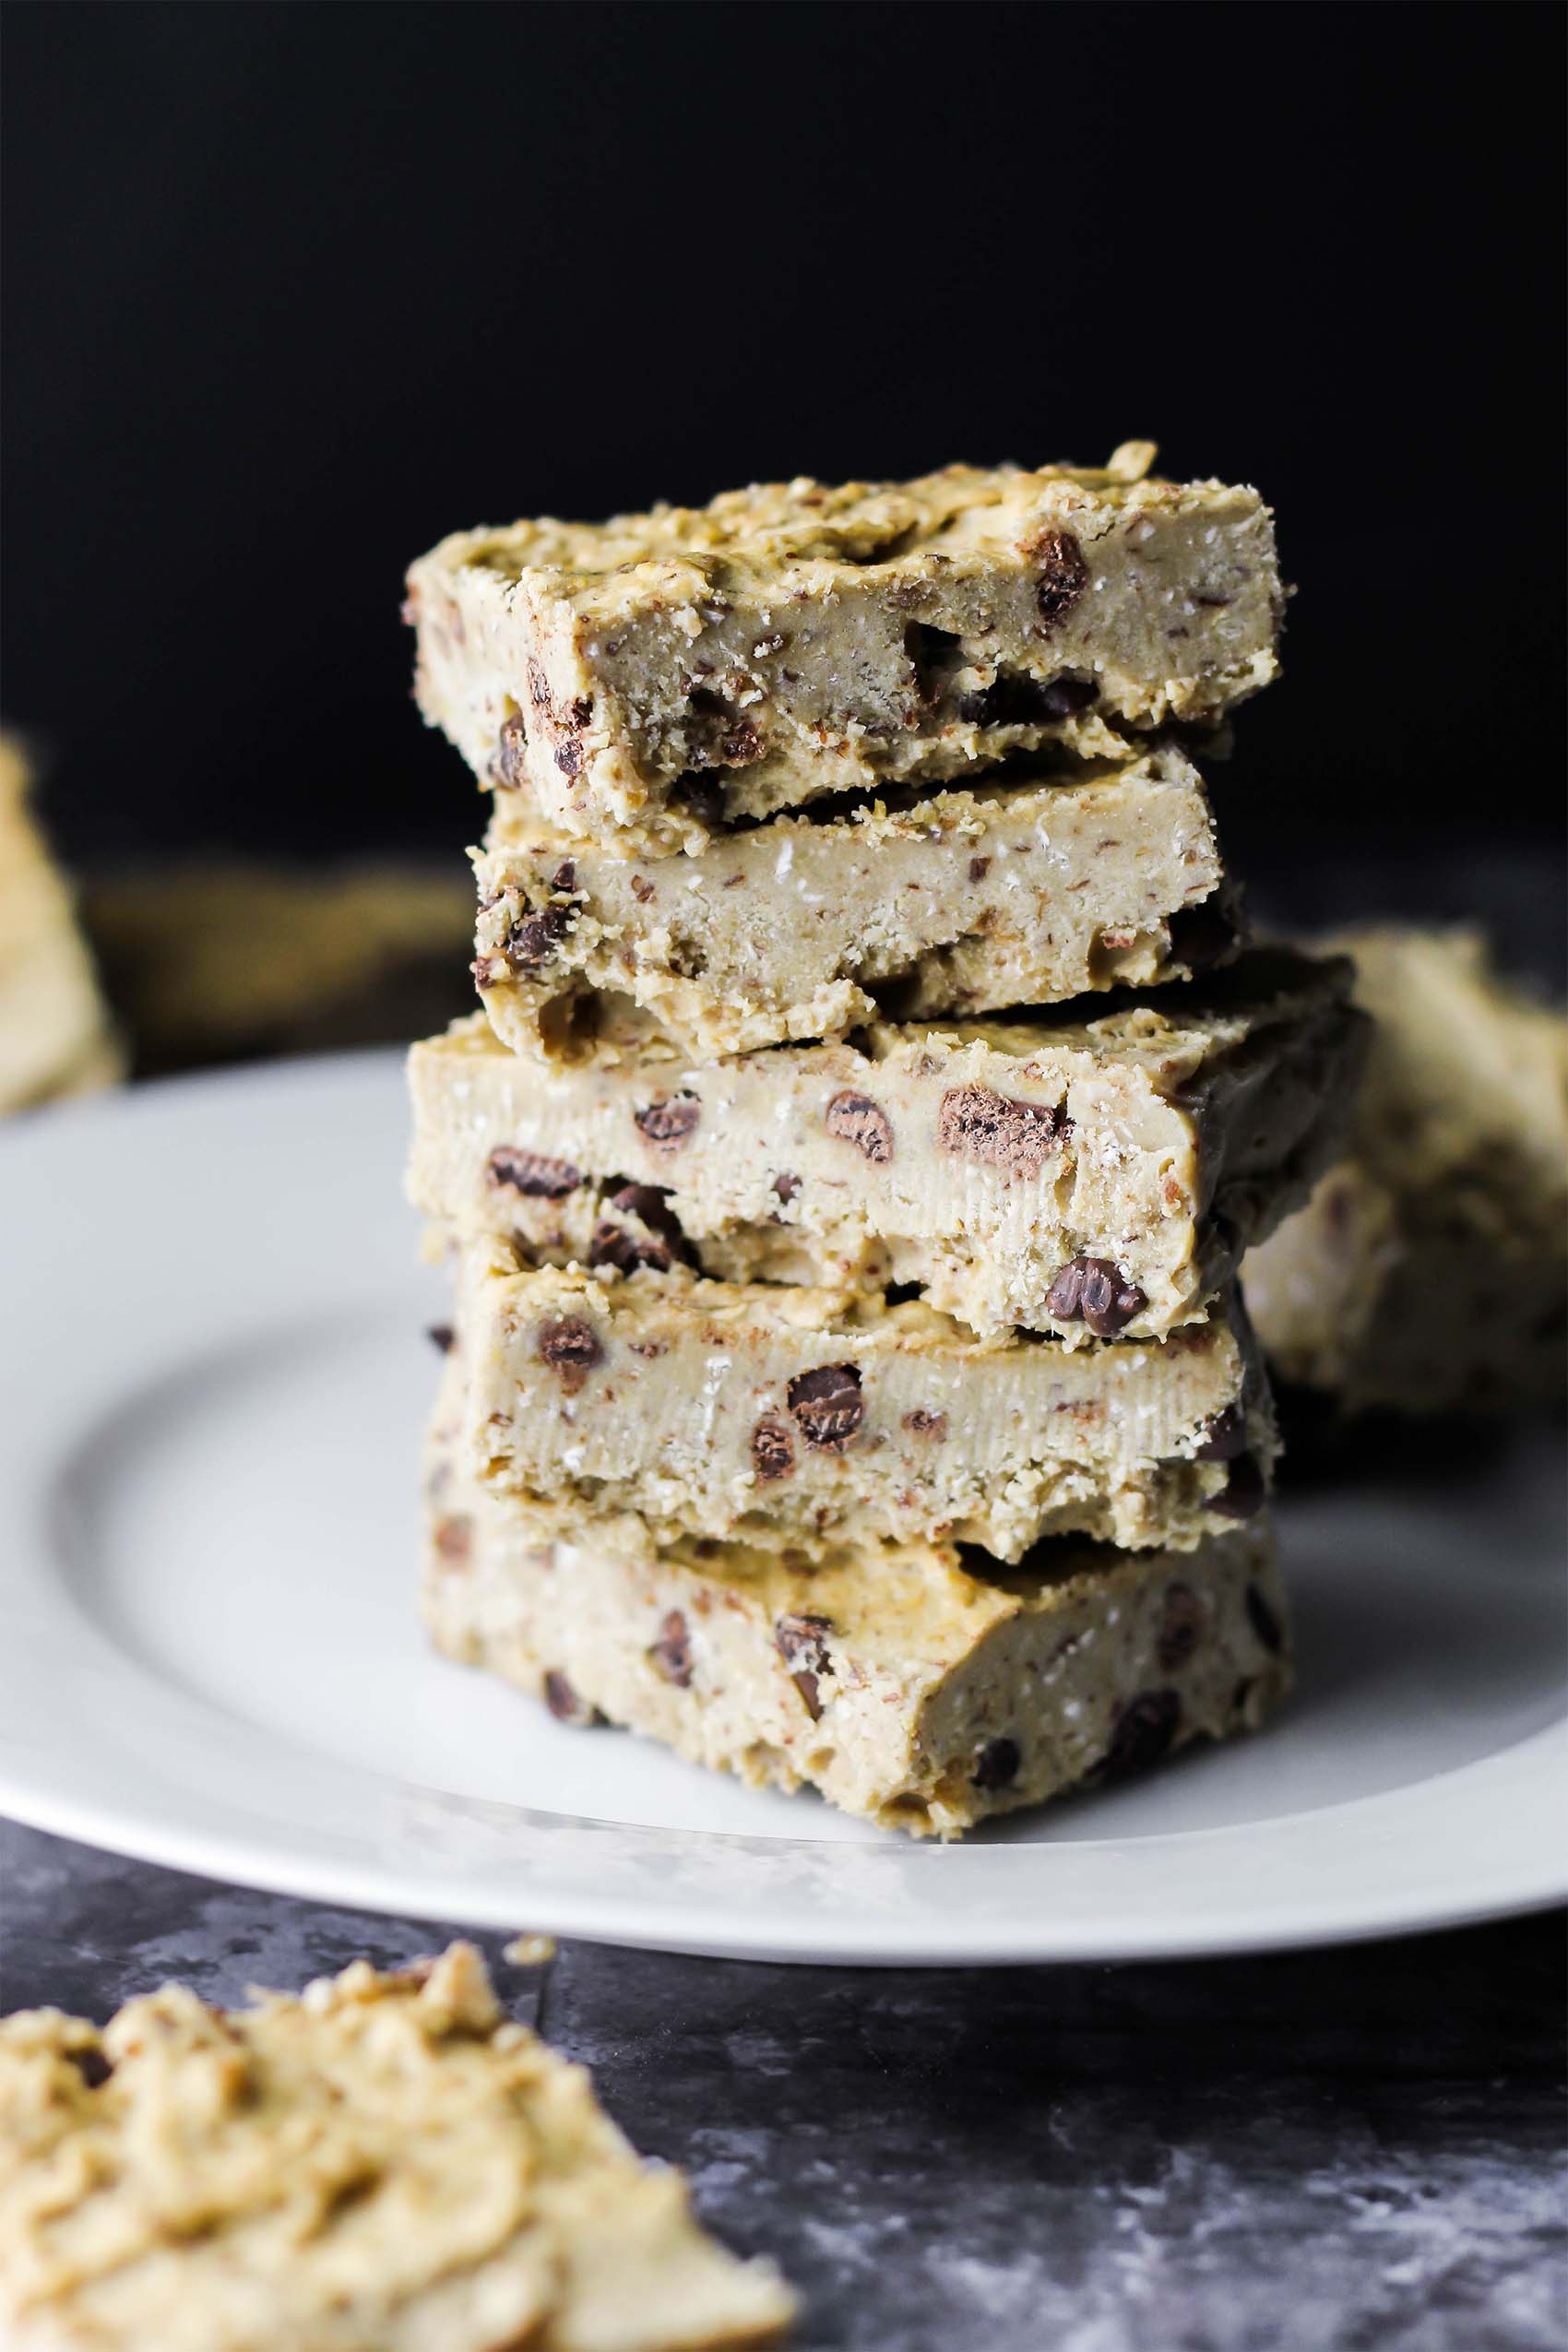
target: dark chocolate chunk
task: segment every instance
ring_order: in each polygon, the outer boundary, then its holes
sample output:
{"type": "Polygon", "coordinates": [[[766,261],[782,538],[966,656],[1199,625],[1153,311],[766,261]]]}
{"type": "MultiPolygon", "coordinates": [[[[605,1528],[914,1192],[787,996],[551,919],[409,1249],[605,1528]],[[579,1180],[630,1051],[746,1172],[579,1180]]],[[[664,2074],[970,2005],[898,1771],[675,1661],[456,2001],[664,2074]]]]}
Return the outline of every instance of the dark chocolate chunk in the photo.
{"type": "Polygon", "coordinates": [[[821,1450],[841,1450],[849,1444],[862,1423],[864,1410],[860,1371],[850,1362],[818,1367],[794,1375],[786,1385],[789,1408],[810,1446],[821,1450]]]}
{"type": "Polygon", "coordinates": [[[622,1186],[609,1197],[608,1206],[623,1218],[636,1218],[643,1231],[603,1216],[596,1223],[589,1243],[588,1263],[591,1267],[610,1265],[627,1275],[642,1267],[666,1272],[676,1259],[689,1256],[683,1230],[670,1206],[668,1188],[634,1183],[622,1186]]]}
{"type": "Polygon", "coordinates": [[[1121,1779],[1147,1768],[1164,1757],[1172,1744],[1181,1720],[1181,1700],[1175,1690],[1164,1689],[1140,1694],[1122,1711],[1102,1766],[1106,1779],[1121,1779]]]}
{"type": "Polygon", "coordinates": [[[1245,1417],[1240,1403],[1232,1402],[1217,1414],[1210,1417],[1204,1425],[1203,1441],[1198,1447],[1194,1458],[1206,1462],[1231,1462],[1246,1450],[1247,1437],[1245,1417]]]}
{"type": "Polygon", "coordinates": [[[972,883],[979,884],[985,879],[989,872],[992,861],[989,856],[976,855],[969,858],[968,871],[968,880],[972,883]]]}
{"type": "Polygon", "coordinates": [[[1278,1656],[1284,1648],[1284,1629],[1277,1613],[1257,1585],[1250,1584],[1246,1589],[1245,1605],[1249,1623],[1261,1645],[1272,1655],[1278,1656]]]}
{"type": "Polygon", "coordinates": [[[1072,1126],[1052,1106],[1007,1097],[983,1085],[972,1083],[946,1089],[942,1099],[937,1121],[937,1142],[945,1151],[1004,1169],[1010,1175],[1036,1174],[1072,1126]]]}
{"type": "Polygon", "coordinates": [[[671,1610],[662,1620],[659,1640],[648,1648],[647,1656],[668,1681],[683,1689],[690,1686],[693,1679],[693,1665],[687,1620],[681,1610],[671,1610]]]}
{"type": "Polygon", "coordinates": [[[576,874],[575,861],[567,859],[560,864],[551,878],[551,886],[553,891],[569,894],[576,890],[576,874]]]}
{"type": "Polygon", "coordinates": [[[1040,532],[1024,551],[1037,565],[1036,601],[1048,634],[1063,622],[1088,587],[1089,570],[1076,535],[1063,529],[1049,529],[1040,532]]]}
{"type": "Polygon", "coordinates": [[[646,1139],[660,1149],[671,1149],[680,1146],[699,1123],[702,1107],[699,1099],[689,1091],[683,1090],[671,1097],[659,1099],[634,1113],[635,1123],[646,1139]]]}
{"type": "Polygon", "coordinates": [[[582,742],[576,735],[568,733],[554,745],[553,757],[557,767],[570,779],[576,779],[582,766],[584,755],[582,742]]]}
{"type": "Polygon", "coordinates": [[[893,1126],[885,1111],[871,1097],[850,1090],[842,1090],[830,1099],[825,1112],[825,1126],[830,1134],[852,1144],[869,1162],[886,1165],[894,1156],[893,1126]]]}
{"type": "Polygon", "coordinates": [[[822,1716],[819,1680],[834,1671],[826,1641],[835,1629],[829,1618],[808,1612],[792,1612],[778,1619],[775,1631],[775,1644],[814,1722],[822,1716]]]}
{"type": "Polygon", "coordinates": [[[493,1150],[486,1164],[487,1182],[493,1188],[509,1188],[527,1197],[561,1199],[577,1189],[584,1180],[579,1170],[567,1161],[510,1146],[501,1146],[493,1150]]]}
{"type": "Polygon", "coordinates": [[[947,1434],[948,1420],[945,1412],[917,1408],[903,1416],[901,1426],[915,1436],[934,1443],[941,1443],[947,1434]]]}
{"type": "Polygon", "coordinates": [[[543,1694],[549,1713],[559,1721],[580,1728],[589,1728],[603,1724],[606,1718],[597,1707],[580,1697],[565,1675],[557,1669],[549,1669],[543,1676],[543,1694]]]}
{"type": "Polygon", "coordinates": [[[778,1416],[769,1415],[758,1420],[751,1434],[750,1450],[754,1471],[760,1481],[771,1481],[788,1475],[794,1467],[794,1444],[790,1430],[778,1416]]]}
{"type": "Polygon", "coordinates": [[[1012,1738],[999,1737],[986,1741],[977,1750],[970,1785],[983,1791],[994,1791],[1011,1788],[1016,1782],[1021,1760],[1019,1746],[1012,1738]]]}
{"type": "Polygon", "coordinates": [[[455,1332],[453,1326],[446,1324],[438,1324],[428,1327],[426,1336],[440,1353],[444,1355],[450,1353],[455,1342],[455,1332]]]}
{"type": "Polygon", "coordinates": [[[1111,1337],[1125,1328],[1147,1303],[1142,1288],[1128,1280],[1111,1262],[1082,1253],[1068,1262],[1055,1276],[1047,1296],[1047,1311],[1059,1322],[1083,1321],[1096,1336],[1111,1337]]]}
{"type": "Polygon", "coordinates": [[[509,969],[515,972],[536,969],[551,958],[572,925],[575,909],[552,903],[508,923],[498,950],[509,969]]]}
{"type": "Polygon", "coordinates": [[[1262,1508],[1266,1498],[1266,1481],[1261,1466],[1254,1455],[1244,1453],[1236,1457],[1231,1465],[1225,1487],[1209,1500],[1208,1508],[1227,1517],[1242,1520],[1252,1517],[1262,1508]]]}
{"type": "Polygon", "coordinates": [[[604,1350],[592,1325],[585,1317],[574,1315],[552,1319],[540,1326],[536,1341],[538,1356],[556,1372],[564,1390],[570,1396],[582,1388],[591,1369],[602,1360],[604,1350]]]}
{"type": "Polygon", "coordinates": [[[77,2072],[88,2089],[96,2090],[108,2081],[115,2070],[100,2047],[89,2047],[68,2049],[62,2053],[66,2060],[77,2072]]]}
{"type": "Polygon", "coordinates": [[[507,719],[501,728],[493,766],[494,778],[498,788],[511,790],[521,789],[526,781],[527,729],[522,714],[518,712],[507,719]]]}
{"type": "Polygon", "coordinates": [[[1160,1631],[1157,1646],[1157,1657],[1162,1669],[1172,1672],[1194,1656],[1205,1629],[1206,1613],[1202,1598],[1186,1583],[1175,1582],[1167,1588],[1160,1631]]]}

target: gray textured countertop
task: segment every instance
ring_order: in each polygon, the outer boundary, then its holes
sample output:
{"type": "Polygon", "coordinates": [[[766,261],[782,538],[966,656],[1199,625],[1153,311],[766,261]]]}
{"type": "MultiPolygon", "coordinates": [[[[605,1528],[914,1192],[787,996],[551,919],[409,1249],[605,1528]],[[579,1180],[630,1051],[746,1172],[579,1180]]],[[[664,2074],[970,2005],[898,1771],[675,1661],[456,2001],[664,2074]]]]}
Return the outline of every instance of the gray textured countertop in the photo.
{"type": "MultiPolygon", "coordinates": [[[[1151,1966],[878,1973],[709,1962],[567,1943],[543,1970],[505,1968],[496,1937],[480,1934],[507,1999],[568,2054],[591,2065],[604,2102],[641,2148],[688,2168],[704,2217],[739,2249],[772,2252],[803,2293],[801,2352],[1551,2352],[1568,2337],[1562,2073],[1568,1974],[1562,1917],[1551,1915],[1461,1933],[1297,1955],[1151,1966]]],[[[229,2002],[254,1980],[291,1987],[362,1954],[390,1966],[429,1950],[449,1931],[211,1884],[0,1823],[0,2001],[6,2008],[52,2002],[98,2017],[166,1974],[229,2002]]]]}

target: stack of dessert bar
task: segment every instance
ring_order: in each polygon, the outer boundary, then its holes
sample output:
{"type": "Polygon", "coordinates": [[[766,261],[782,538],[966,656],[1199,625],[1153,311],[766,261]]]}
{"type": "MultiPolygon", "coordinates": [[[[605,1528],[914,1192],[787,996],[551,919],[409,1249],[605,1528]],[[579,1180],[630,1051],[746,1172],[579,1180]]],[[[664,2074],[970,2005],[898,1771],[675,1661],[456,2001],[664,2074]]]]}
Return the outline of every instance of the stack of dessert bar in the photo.
{"type": "Polygon", "coordinates": [[[624,1724],[754,1782],[807,1785],[874,1821],[939,1835],[1256,1725],[1288,1683],[1287,1620],[1265,1509],[1277,1441],[1265,1377],[1233,1279],[1242,1252],[1301,1203],[1339,1144],[1360,1039],[1345,964],[1246,947],[1194,751],[1275,672],[1281,596],[1269,514],[1253,491],[1146,479],[1151,449],[1134,445],[1101,470],[953,468],[905,485],[788,483],[586,528],[547,521],[450,537],[410,572],[420,701],[494,793],[479,873],[477,979],[484,1011],[414,1050],[413,1197],[454,1248],[454,1336],[431,1443],[425,1619],[439,1646],[523,1684],[565,1721],[624,1724]]]}

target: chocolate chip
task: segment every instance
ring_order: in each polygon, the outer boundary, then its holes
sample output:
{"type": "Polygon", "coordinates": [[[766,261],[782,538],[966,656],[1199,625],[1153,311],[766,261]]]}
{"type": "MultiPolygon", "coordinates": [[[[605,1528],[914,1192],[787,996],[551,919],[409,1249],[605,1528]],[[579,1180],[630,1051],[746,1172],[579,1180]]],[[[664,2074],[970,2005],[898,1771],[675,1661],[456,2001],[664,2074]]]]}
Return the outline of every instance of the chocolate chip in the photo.
{"type": "Polygon", "coordinates": [[[1016,1782],[1021,1760],[1019,1746],[1012,1738],[1001,1737],[985,1741],[977,1751],[970,1785],[983,1791],[996,1791],[1012,1787],[1016,1782]]]}
{"type": "Polygon", "coordinates": [[[819,1680],[834,1670],[826,1641],[835,1629],[829,1618],[806,1611],[784,1614],[775,1627],[775,1644],[814,1722],[820,1719],[822,1707],[819,1693],[819,1680]]]}
{"type": "Polygon", "coordinates": [[[1104,1776],[1111,1780],[1123,1778],[1156,1764],[1170,1750],[1181,1720],[1181,1700],[1175,1690],[1164,1689],[1141,1694],[1122,1711],[1103,1764],[1104,1776]]]}
{"type": "Polygon", "coordinates": [[[1259,1642],[1271,1655],[1278,1656],[1284,1647],[1284,1630],[1278,1616],[1256,1584],[1249,1584],[1245,1595],[1245,1607],[1249,1622],[1259,1642]]]}
{"type": "Polygon", "coordinates": [[[1203,1601],[1191,1586],[1179,1581],[1168,1586],[1156,1653],[1161,1669],[1171,1672],[1185,1663],[1194,1656],[1205,1628],[1206,1613],[1203,1601]]]}
{"type": "Polygon", "coordinates": [[[656,897],[656,885],[640,875],[632,875],[630,885],[634,895],[640,903],[647,904],[656,897]]]}
{"type": "Polygon", "coordinates": [[[776,1175],[773,1181],[772,1189],[781,1203],[789,1203],[798,1195],[802,1189],[802,1180],[795,1174],[786,1171],[776,1175]]]}
{"type": "Polygon", "coordinates": [[[642,1266],[666,1272],[676,1259],[689,1256],[684,1231],[670,1206],[668,1188],[633,1183],[622,1187],[611,1195],[607,1206],[624,1218],[635,1218],[644,1229],[643,1235],[606,1216],[597,1220],[589,1244],[589,1266],[611,1265],[628,1275],[642,1266]]]}
{"type": "Polygon", "coordinates": [[[62,2053],[67,2062],[76,2068],[87,2088],[96,2090],[110,2079],[114,2070],[101,2049],[95,2046],[69,2049],[62,2053]]]}
{"type": "Polygon", "coordinates": [[[549,1712],[558,1721],[580,1728],[591,1728],[604,1723],[606,1718],[597,1707],[580,1697],[565,1675],[556,1669],[549,1669],[543,1676],[543,1694],[549,1712]]]}
{"type": "Polygon", "coordinates": [[[813,1449],[841,1450],[852,1440],[863,1420],[864,1407],[859,1369],[850,1362],[818,1367],[793,1376],[787,1384],[788,1408],[813,1449]]]}
{"type": "Polygon", "coordinates": [[[444,1355],[450,1353],[455,1342],[454,1327],[446,1324],[428,1326],[426,1336],[438,1352],[444,1355]]]}
{"type": "Polygon", "coordinates": [[[575,861],[568,860],[560,864],[551,878],[551,888],[554,891],[565,894],[574,893],[576,888],[576,873],[575,861]]]}
{"type": "Polygon", "coordinates": [[[669,1271],[671,1262],[670,1251],[660,1241],[639,1238],[632,1229],[607,1218],[597,1219],[588,1242],[588,1264],[591,1269],[609,1267],[628,1276],[644,1267],[659,1272],[669,1271]]]}
{"type": "Polygon", "coordinates": [[[787,1476],[794,1467],[793,1440],[786,1424],[776,1416],[766,1416],[755,1424],[751,1436],[750,1450],[754,1471],[759,1481],[770,1481],[787,1476]]]}
{"type": "Polygon", "coordinates": [[[501,728],[493,768],[496,783],[502,789],[517,790],[526,782],[527,731],[525,721],[520,712],[507,719],[501,728]]]}
{"type": "Polygon", "coordinates": [[[507,924],[497,951],[512,972],[533,970],[550,959],[571,927],[576,909],[558,904],[550,904],[507,924]]]}
{"type": "Polygon", "coordinates": [[[645,1138],[659,1149],[674,1149],[695,1129],[701,1117],[700,1099],[689,1091],[683,1090],[672,1097],[659,1099],[635,1112],[635,1123],[645,1138]]]}
{"type": "Polygon", "coordinates": [[[1245,1417],[1240,1403],[1232,1402],[1217,1414],[1209,1417],[1203,1425],[1203,1439],[1194,1457],[1202,1462],[1231,1462],[1246,1450],[1247,1435],[1245,1417]]]}
{"type": "Polygon", "coordinates": [[[894,1156],[893,1127],[885,1111],[867,1095],[845,1089],[830,1099],[824,1115],[827,1134],[852,1144],[869,1162],[886,1165],[894,1156]]]}
{"type": "Polygon", "coordinates": [[[550,698],[548,683],[541,666],[536,659],[529,657],[527,666],[527,677],[530,700],[537,710],[549,711],[550,698]]]}
{"type": "Polygon", "coordinates": [[[968,873],[969,882],[977,884],[982,882],[988,874],[992,861],[989,856],[971,856],[968,862],[968,873]]]}
{"type": "Polygon", "coordinates": [[[581,1390],[591,1369],[603,1359],[603,1350],[594,1328],[585,1317],[575,1315],[552,1319],[540,1326],[536,1342],[538,1356],[557,1373],[562,1388],[570,1396],[581,1390]]]}
{"type": "Polygon", "coordinates": [[[1174,910],[1167,920],[1170,960],[1184,966],[1190,974],[1200,975],[1232,957],[1240,945],[1242,930],[1232,906],[1220,892],[1206,899],[1174,910]]]}
{"type": "Polygon", "coordinates": [[[471,1555],[472,1540],[471,1522],[465,1516],[454,1516],[437,1522],[432,1534],[435,1552],[447,1566],[454,1567],[465,1564],[471,1555]]]}
{"type": "Polygon", "coordinates": [[[932,1443],[940,1443],[946,1437],[948,1423],[946,1412],[917,1408],[902,1416],[901,1426],[911,1434],[932,1443]]]}
{"type": "Polygon", "coordinates": [[[1253,1455],[1244,1452],[1233,1461],[1224,1488],[1209,1501],[1207,1508],[1227,1517],[1242,1520],[1252,1517],[1262,1508],[1266,1498],[1266,1484],[1261,1465],[1253,1455]]]}
{"type": "Polygon", "coordinates": [[[1047,1310],[1056,1321],[1066,1323],[1082,1320],[1096,1336],[1111,1337],[1123,1330],[1147,1303],[1142,1288],[1128,1280],[1111,1262],[1082,1253],[1069,1261],[1055,1276],[1047,1296],[1047,1310]]]}
{"type": "Polygon", "coordinates": [[[527,1197],[561,1199],[577,1189],[584,1180],[578,1169],[567,1161],[509,1146],[501,1146],[493,1150],[486,1164],[487,1182],[493,1188],[509,1188],[527,1197]]]}
{"type": "Polygon", "coordinates": [[[553,755],[556,766],[569,779],[575,779],[581,770],[584,755],[582,742],[574,735],[567,735],[554,746],[553,755]]]}
{"type": "Polygon", "coordinates": [[[1072,1126],[1052,1106],[1006,1097],[984,1085],[972,1083],[947,1089],[941,1099],[937,1125],[937,1142],[944,1150],[1005,1169],[1009,1174],[1028,1175],[1038,1171],[1072,1126]]]}
{"type": "Polygon", "coordinates": [[[647,1651],[648,1657],[669,1681],[683,1689],[690,1686],[694,1675],[687,1619],[680,1610],[672,1610],[662,1620],[659,1638],[647,1651]]]}
{"type": "Polygon", "coordinates": [[[1040,532],[1024,551],[1037,564],[1036,601],[1047,632],[1053,630],[1064,620],[1088,586],[1090,573],[1076,536],[1063,529],[1049,529],[1040,532]]]}

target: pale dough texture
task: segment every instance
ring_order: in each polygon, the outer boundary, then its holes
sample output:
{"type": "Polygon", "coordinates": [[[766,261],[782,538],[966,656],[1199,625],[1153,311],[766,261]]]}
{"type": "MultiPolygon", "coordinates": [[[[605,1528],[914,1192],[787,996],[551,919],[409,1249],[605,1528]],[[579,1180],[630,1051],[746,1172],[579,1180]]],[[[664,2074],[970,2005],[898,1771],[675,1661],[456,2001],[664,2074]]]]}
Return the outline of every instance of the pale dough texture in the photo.
{"type": "Polygon", "coordinates": [[[126,2005],[104,2030],[47,2009],[0,2022],[0,2338],[10,2352],[689,2352],[770,2341],[789,2320],[792,2299],[769,2264],[736,2261],[695,2223],[680,2175],[641,2163],[596,2103],[588,2077],[503,2014],[473,1948],[458,1943],[420,1972],[379,1977],[362,1961],[296,1998],[263,1992],[247,2010],[220,2013],[173,1984],[126,2005]]]}
{"type": "Polygon", "coordinates": [[[590,527],[544,520],[453,534],[410,569],[408,613],[418,632],[416,692],[422,708],[500,795],[522,787],[547,823],[585,837],[616,826],[668,846],[829,793],[962,775],[1012,753],[1060,742],[1081,753],[1114,752],[1127,731],[1216,720],[1274,677],[1282,598],[1269,512],[1252,489],[1142,479],[1154,452],[1145,443],[1119,450],[1106,469],[954,467],[907,483],[824,485],[805,479],[727,493],[701,510],[665,506],[590,527]]]}

